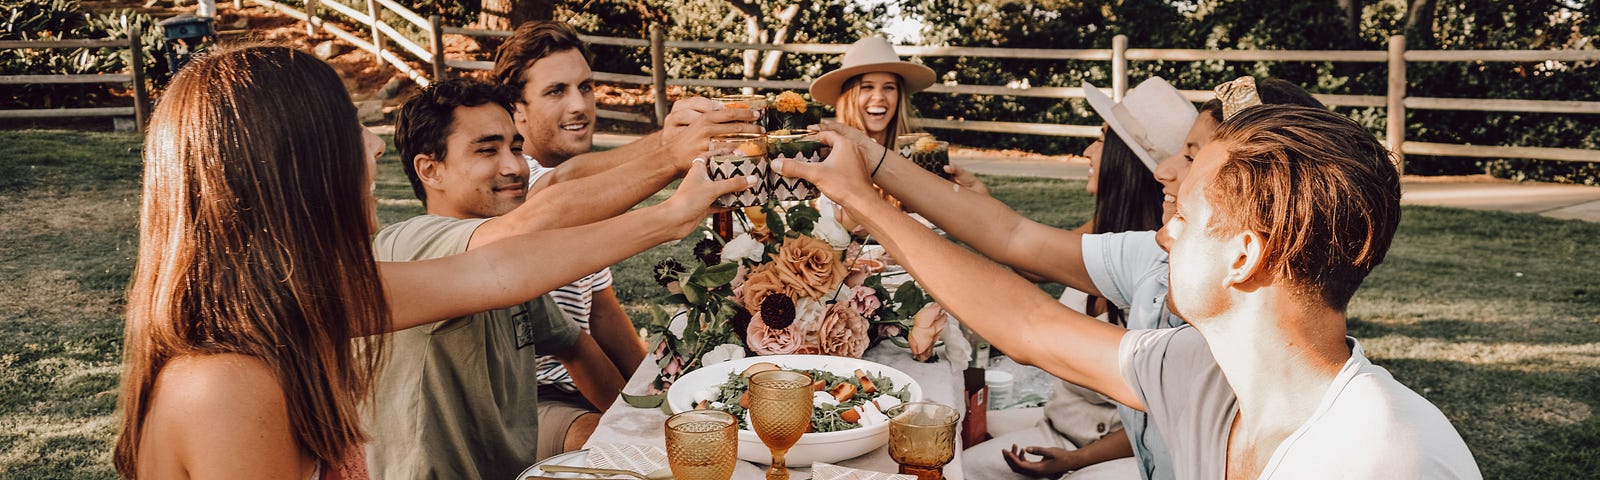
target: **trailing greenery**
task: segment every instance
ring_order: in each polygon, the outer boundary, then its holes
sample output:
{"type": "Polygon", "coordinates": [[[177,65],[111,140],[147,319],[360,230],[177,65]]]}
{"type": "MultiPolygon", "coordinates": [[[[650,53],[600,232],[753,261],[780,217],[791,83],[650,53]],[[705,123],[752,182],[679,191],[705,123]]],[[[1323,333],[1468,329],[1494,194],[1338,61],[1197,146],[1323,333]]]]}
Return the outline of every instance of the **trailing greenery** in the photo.
{"type": "MultiPolygon", "coordinates": [[[[1600,466],[1600,348],[1600,257],[1594,254],[1593,239],[1600,238],[1600,224],[1516,214],[1407,206],[1392,250],[1351,303],[1349,328],[1375,362],[1440,407],[1463,435],[1487,478],[1589,478],[1600,466]]],[[[0,452],[0,477],[40,479],[115,478],[109,454],[118,427],[115,409],[122,343],[123,290],[134,266],[141,144],[135,135],[53,131],[0,131],[0,452]]],[[[1029,217],[1054,226],[1075,226],[1088,218],[1091,202],[1080,181],[985,176],[996,196],[1029,217]]],[[[616,293],[632,313],[662,304],[666,292],[650,278],[650,267],[668,256],[688,257],[691,241],[651,249],[614,267],[616,293]]],[[[381,223],[395,223],[422,211],[392,152],[380,161],[377,191],[381,223]]],[[[667,198],[668,190],[646,202],[667,198]]]]}

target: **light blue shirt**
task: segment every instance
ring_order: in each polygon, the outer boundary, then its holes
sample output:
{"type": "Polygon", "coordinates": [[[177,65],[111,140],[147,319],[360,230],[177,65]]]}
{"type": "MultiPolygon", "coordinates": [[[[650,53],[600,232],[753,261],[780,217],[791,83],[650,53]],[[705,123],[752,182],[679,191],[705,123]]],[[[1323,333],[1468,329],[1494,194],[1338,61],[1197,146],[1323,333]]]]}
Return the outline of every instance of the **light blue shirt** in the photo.
{"type": "MultiPolygon", "coordinates": [[[[1155,231],[1084,235],[1082,243],[1082,255],[1087,271],[1103,298],[1125,311],[1129,330],[1175,328],[1186,324],[1165,306],[1168,289],[1168,254],[1155,242],[1155,231]]],[[[1170,452],[1161,434],[1145,413],[1118,404],[1118,411],[1145,480],[1171,480],[1175,478],[1170,452]]]]}

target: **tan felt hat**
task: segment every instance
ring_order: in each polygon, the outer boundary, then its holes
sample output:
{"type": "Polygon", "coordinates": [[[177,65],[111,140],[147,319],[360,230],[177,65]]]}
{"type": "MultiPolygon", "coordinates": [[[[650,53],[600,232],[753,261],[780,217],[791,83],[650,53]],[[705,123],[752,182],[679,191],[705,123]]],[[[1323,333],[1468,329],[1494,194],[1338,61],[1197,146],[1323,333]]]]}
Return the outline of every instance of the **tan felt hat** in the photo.
{"type": "Polygon", "coordinates": [[[854,43],[843,55],[840,69],[827,73],[813,81],[810,88],[810,93],[814,101],[825,104],[834,104],[842,92],[843,85],[850,79],[858,75],[877,72],[893,73],[899,75],[905,84],[901,87],[909,93],[915,93],[929,87],[935,82],[936,76],[932,69],[917,63],[902,61],[895,52],[893,46],[883,37],[874,36],[863,38],[854,43]]]}

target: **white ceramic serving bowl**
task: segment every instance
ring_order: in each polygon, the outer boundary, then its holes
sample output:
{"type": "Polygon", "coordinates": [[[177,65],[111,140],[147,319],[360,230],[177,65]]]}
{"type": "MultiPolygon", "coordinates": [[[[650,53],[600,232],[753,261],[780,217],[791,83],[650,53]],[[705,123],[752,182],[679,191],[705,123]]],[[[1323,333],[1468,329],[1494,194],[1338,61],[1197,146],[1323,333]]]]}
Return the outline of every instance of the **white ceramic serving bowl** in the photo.
{"type": "MultiPolygon", "coordinates": [[[[822,370],[848,377],[857,369],[893,380],[894,389],[906,388],[909,394],[909,401],[914,402],[923,400],[922,388],[910,376],[896,369],[877,363],[854,358],[814,355],[776,355],[749,357],[704,367],[680,377],[668,390],[667,401],[674,413],[692,409],[695,392],[724,384],[732,372],[741,372],[752,364],[766,362],[775,364],[785,369],[802,370],[822,370]]],[[[886,444],[888,440],[888,423],[842,431],[821,433],[806,433],[786,454],[786,464],[801,468],[816,462],[834,463],[868,453],[886,444]]],[[[738,457],[743,460],[764,465],[771,463],[770,451],[753,430],[741,429],[738,433],[739,444],[738,457]]]]}

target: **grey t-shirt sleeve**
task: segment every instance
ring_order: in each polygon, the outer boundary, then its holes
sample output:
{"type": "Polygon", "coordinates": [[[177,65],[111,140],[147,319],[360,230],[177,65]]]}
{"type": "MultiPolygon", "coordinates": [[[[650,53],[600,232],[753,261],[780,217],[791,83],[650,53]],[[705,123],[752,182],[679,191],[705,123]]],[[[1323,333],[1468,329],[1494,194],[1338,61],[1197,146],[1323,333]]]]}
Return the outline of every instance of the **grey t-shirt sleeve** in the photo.
{"type": "Polygon", "coordinates": [[[1155,232],[1150,231],[1083,235],[1081,249],[1085,266],[1097,290],[1108,300],[1120,308],[1128,308],[1135,299],[1137,283],[1159,263],[1165,260],[1167,254],[1158,247],[1153,249],[1155,232]]]}
{"type": "Polygon", "coordinates": [[[1150,421],[1161,434],[1172,455],[1172,463],[1177,478],[1220,479],[1225,472],[1228,435],[1236,406],[1236,397],[1216,363],[1203,336],[1191,326],[1170,329],[1131,330],[1123,337],[1118,353],[1121,374],[1134,394],[1143,402],[1150,421]]]}

